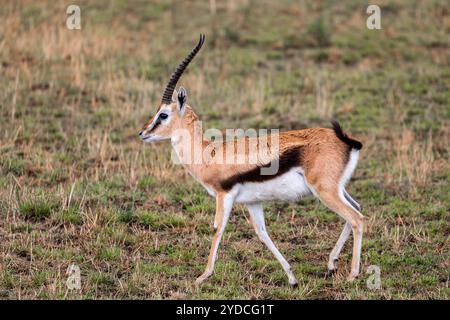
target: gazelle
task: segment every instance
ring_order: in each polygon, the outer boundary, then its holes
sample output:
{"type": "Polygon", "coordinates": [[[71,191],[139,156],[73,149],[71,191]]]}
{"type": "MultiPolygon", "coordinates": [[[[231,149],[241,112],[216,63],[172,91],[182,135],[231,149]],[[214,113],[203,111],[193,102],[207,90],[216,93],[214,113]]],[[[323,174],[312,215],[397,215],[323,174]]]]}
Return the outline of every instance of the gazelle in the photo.
{"type": "MultiPolygon", "coordinates": [[[[346,135],[337,122],[332,122],[334,129],[322,128],[314,128],[280,133],[277,139],[278,149],[271,157],[271,161],[252,163],[248,161],[241,163],[194,163],[182,160],[192,153],[195,147],[191,137],[195,135],[197,116],[191,106],[187,104],[187,94],[184,88],[174,89],[184,71],[203,45],[206,36],[201,35],[197,45],[180,64],[169,80],[157,111],[144,126],[139,135],[144,142],[163,140],[170,140],[175,151],[190,174],[205,187],[209,194],[216,198],[216,210],[214,224],[215,231],[206,268],[203,274],[195,281],[199,284],[213,274],[219,244],[230,216],[234,203],[244,203],[248,209],[251,222],[259,238],[269,249],[280,263],[287,275],[290,285],[296,285],[297,281],[289,264],[277,248],[267,233],[262,203],[270,200],[298,201],[301,197],[311,195],[321,200],[325,205],[344,219],[345,224],[341,234],[329,256],[327,273],[332,274],[336,267],[335,263],[349,235],[353,232],[353,254],[350,273],[347,279],[352,280],[359,274],[364,217],[360,212],[360,205],[346,192],[345,187],[355,169],[362,144],[346,135]],[[273,175],[263,175],[260,171],[274,161],[278,161],[278,170],[273,175]]],[[[252,156],[250,148],[239,151],[234,149],[237,140],[211,142],[202,138],[200,145],[210,150],[213,157],[233,149],[234,156],[244,155],[247,160],[252,156]]],[[[258,145],[267,145],[267,137],[258,137],[253,140],[258,145]]],[[[271,135],[268,139],[275,140],[271,135]]]]}

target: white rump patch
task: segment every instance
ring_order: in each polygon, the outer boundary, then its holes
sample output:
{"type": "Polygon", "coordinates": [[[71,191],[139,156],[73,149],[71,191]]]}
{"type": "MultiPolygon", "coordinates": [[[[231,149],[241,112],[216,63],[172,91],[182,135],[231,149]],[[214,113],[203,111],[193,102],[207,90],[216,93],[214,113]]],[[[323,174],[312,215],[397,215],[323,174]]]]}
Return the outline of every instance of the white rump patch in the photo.
{"type": "Polygon", "coordinates": [[[359,150],[353,149],[351,149],[349,160],[345,168],[341,179],[339,185],[339,195],[341,200],[348,205],[353,208],[353,207],[347,200],[344,195],[344,189],[346,185],[350,179],[356,167],[358,161],[359,155],[359,150]]]}
{"type": "Polygon", "coordinates": [[[343,188],[347,184],[351,177],[356,167],[358,161],[359,155],[359,150],[353,149],[352,149],[350,153],[349,161],[346,166],[344,170],[343,175],[340,182],[340,187],[343,188]]]}

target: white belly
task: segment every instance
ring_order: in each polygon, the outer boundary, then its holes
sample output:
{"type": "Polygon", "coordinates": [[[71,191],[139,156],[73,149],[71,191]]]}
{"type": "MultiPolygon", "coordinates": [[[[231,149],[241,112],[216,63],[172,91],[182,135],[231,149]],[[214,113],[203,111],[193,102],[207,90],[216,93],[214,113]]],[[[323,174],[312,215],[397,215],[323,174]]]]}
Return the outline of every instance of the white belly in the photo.
{"type": "Polygon", "coordinates": [[[260,183],[256,182],[251,182],[240,184],[235,187],[238,191],[235,201],[241,203],[247,203],[269,201],[277,200],[286,201],[297,201],[303,197],[312,194],[305,180],[302,169],[300,167],[296,167],[291,169],[291,170],[280,176],[260,183]]]}

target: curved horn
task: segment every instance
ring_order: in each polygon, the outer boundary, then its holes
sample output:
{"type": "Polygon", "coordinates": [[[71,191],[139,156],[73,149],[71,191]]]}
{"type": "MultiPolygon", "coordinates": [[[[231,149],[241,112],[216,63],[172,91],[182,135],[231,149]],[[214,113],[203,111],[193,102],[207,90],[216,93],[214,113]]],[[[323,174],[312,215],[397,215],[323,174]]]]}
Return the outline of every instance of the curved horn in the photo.
{"type": "Polygon", "coordinates": [[[164,91],[162,99],[162,103],[169,104],[172,102],[172,95],[178,81],[188,65],[199,51],[201,48],[205,40],[205,35],[200,33],[200,38],[198,43],[186,57],[178,66],[171,76],[169,81],[164,91]]]}

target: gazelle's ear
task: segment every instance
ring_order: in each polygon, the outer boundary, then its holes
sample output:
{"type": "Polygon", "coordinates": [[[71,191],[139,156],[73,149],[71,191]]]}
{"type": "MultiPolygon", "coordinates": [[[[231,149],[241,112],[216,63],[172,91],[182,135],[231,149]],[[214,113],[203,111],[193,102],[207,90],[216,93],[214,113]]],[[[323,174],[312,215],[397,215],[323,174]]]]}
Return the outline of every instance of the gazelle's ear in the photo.
{"type": "Polygon", "coordinates": [[[181,87],[180,87],[177,93],[177,105],[180,116],[182,117],[184,113],[187,100],[187,93],[185,88],[181,87]]]}

